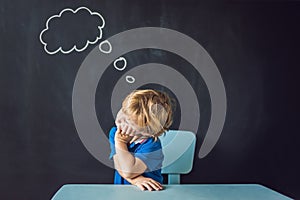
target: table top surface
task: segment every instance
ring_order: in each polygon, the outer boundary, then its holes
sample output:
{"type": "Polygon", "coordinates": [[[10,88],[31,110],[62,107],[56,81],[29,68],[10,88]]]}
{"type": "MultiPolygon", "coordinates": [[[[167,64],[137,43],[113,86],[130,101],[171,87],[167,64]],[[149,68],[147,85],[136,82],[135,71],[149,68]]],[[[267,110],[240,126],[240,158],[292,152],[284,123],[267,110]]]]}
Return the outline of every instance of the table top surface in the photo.
{"type": "Polygon", "coordinates": [[[57,191],[52,200],[93,200],[108,199],[119,200],[117,199],[126,200],[139,199],[143,200],[164,199],[180,200],[187,199],[193,199],[202,200],[206,199],[213,200],[236,200],[286,200],[290,198],[259,184],[191,184],[169,185],[163,185],[165,190],[157,191],[141,191],[136,186],[130,185],[97,184],[68,184],[63,186],[57,191]]]}

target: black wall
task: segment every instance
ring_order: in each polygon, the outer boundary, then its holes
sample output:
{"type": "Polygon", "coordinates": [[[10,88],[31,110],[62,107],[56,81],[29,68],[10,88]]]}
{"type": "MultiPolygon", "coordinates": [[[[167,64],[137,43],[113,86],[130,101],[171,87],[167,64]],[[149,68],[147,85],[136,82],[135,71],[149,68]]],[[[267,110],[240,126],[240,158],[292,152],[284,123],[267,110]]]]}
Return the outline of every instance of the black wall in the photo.
{"type": "MultiPolygon", "coordinates": [[[[76,131],[72,114],[72,91],[76,74],[83,60],[96,45],[91,45],[82,53],[74,52],[67,55],[62,54],[48,55],[39,40],[39,35],[49,17],[67,7],[75,9],[80,6],[85,6],[102,14],[105,18],[104,39],[123,31],[134,28],[147,26],[164,27],[179,31],[198,41],[209,53],[218,67],[226,88],[228,110],[223,132],[217,144],[211,153],[203,159],[199,159],[197,155],[210,119],[209,96],[204,92],[201,114],[200,128],[193,170],[190,174],[182,176],[182,183],[259,183],[294,198],[300,198],[299,169],[299,87],[299,37],[300,3],[283,1],[236,1],[201,3],[201,1],[147,1],[91,0],[87,1],[69,0],[40,1],[36,0],[20,1],[1,1],[0,8],[0,59],[1,63],[0,72],[0,176],[1,180],[0,199],[49,199],[65,183],[113,183],[113,170],[100,163],[87,151],[81,142],[76,131]]],[[[138,64],[140,59],[171,63],[172,55],[161,59],[156,51],[145,51],[129,57],[138,64]]],[[[107,131],[114,121],[102,119],[107,131]]],[[[191,82],[195,88],[200,83],[192,78],[191,82]]],[[[101,112],[101,105],[96,105],[97,112],[101,112]]],[[[103,94],[99,91],[96,96],[106,95],[102,87],[103,94]]]]}

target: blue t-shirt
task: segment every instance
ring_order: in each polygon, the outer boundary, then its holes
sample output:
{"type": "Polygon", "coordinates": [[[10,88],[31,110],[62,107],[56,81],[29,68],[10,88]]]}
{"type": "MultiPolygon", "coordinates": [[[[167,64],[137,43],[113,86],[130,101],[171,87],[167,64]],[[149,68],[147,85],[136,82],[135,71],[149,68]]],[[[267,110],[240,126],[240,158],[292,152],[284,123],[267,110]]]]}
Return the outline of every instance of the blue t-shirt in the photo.
{"type": "MultiPolygon", "coordinates": [[[[153,179],[158,182],[163,183],[163,177],[161,173],[161,168],[164,156],[163,156],[161,144],[160,140],[155,141],[154,138],[149,138],[147,139],[141,143],[137,143],[133,142],[133,143],[127,145],[129,152],[132,152],[134,156],[140,159],[144,162],[147,167],[146,171],[142,174],[144,177],[148,177],[153,179]]],[[[110,157],[109,157],[111,160],[116,153],[115,150],[115,143],[114,139],[117,129],[118,128],[114,127],[110,129],[109,138],[111,150],[110,157]]],[[[117,170],[115,170],[114,183],[115,184],[131,184],[127,181],[121,176],[120,175],[117,170]]]]}

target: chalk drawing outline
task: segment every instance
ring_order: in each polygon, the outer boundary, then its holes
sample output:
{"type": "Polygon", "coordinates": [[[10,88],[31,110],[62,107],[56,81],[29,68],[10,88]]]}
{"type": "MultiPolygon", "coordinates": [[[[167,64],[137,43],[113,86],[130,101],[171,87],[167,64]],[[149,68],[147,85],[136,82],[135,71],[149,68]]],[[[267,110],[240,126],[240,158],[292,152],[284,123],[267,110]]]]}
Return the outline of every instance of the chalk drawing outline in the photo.
{"type": "Polygon", "coordinates": [[[127,80],[125,81],[131,84],[135,82],[135,78],[133,76],[127,75],[125,79],[127,80]],[[129,78],[133,79],[131,80],[133,81],[129,81],[129,78]]]}
{"type": "Polygon", "coordinates": [[[124,57],[120,57],[114,61],[113,64],[116,70],[117,69],[119,71],[123,71],[127,66],[127,61],[124,57]],[[121,68],[120,68],[115,64],[120,61],[124,61],[124,66],[121,68]]]}
{"type": "Polygon", "coordinates": [[[83,51],[87,48],[89,44],[94,44],[99,40],[102,38],[103,32],[102,34],[102,29],[105,25],[105,21],[101,14],[96,12],[93,12],[89,9],[87,7],[81,6],[74,11],[74,10],[70,8],[66,8],[61,11],[58,15],[54,15],[49,18],[46,23],[46,28],[42,30],[39,36],[40,41],[43,45],[46,52],[51,55],[55,54],[60,51],[61,52],[64,54],[67,54],[73,51],[74,50],[78,52],[82,52],[83,51]],[[98,26],[99,32],[99,37],[98,35],[94,41],[92,41],[88,40],[83,48],[79,49],[76,46],[76,44],[69,50],[66,51],[61,48],[63,47],[60,47],[54,51],[48,51],[47,47],[47,43],[43,41],[42,37],[44,32],[47,32],[45,31],[49,30],[49,22],[54,18],[60,18],[64,12],[70,11],[74,14],[76,14],[80,9],[84,9],[86,10],[92,15],[97,15],[102,20],[103,24],[100,26],[98,26]]]}
{"type": "Polygon", "coordinates": [[[108,54],[112,52],[112,46],[108,40],[106,40],[102,41],[99,45],[99,50],[103,53],[108,54]],[[108,44],[109,48],[109,50],[106,50],[108,51],[102,49],[101,46],[104,44],[108,44]]]}

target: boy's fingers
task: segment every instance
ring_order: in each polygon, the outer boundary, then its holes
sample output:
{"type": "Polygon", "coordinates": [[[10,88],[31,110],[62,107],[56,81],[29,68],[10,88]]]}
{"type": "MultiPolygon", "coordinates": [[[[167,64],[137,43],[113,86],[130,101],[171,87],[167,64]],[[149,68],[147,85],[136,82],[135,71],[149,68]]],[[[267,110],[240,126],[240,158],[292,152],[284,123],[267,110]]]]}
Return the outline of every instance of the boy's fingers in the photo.
{"type": "Polygon", "coordinates": [[[152,179],[151,183],[155,184],[156,187],[160,189],[162,189],[163,188],[161,184],[160,183],[153,180],[152,179]]]}
{"type": "Polygon", "coordinates": [[[136,136],[136,131],[132,129],[131,133],[130,131],[130,136],[136,136]]]}
{"type": "Polygon", "coordinates": [[[127,130],[126,135],[132,136],[131,135],[133,131],[133,130],[130,126],[127,130]]]}
{"type": "Polygon", "coordinates": [[[124,134],[126,134],[128,127],[127,125],[123,127],[122,132],[124,134]]]}
{"type": "Polygon", "coordinates": [[[133,136],[133,137],[130,142],[131,143],[139,139],[139,137],[137,136],[133,136]]]}
{"type": "Polygon", "coordinates": [[[152,188],[147,184],[149,183],[142,183],[143,186],[147,188],[147,190],[152,191],[152,188]]]}
{"type": "Polygon", "coordinates": [[[152,182],[148,182],[148,183],[153,189],[158,190],[159,190],[159,187],[157,186],[152,182]]]}
{"type": "Polygon", "coordinates": [[[159,187],[163,188],[162,184],[158,182],[156,182],[159,186],[159,187]]]}
{"type": "Polygon", "coordinates": [[[137,184],[137,186],[140,190],[144,191],[145,189],[142,184],[138,183],[140,184],[137,184]]]}

